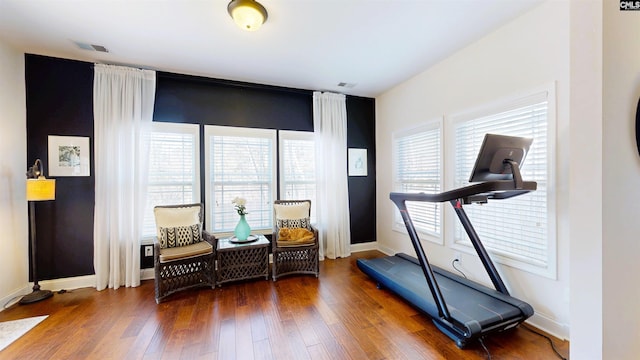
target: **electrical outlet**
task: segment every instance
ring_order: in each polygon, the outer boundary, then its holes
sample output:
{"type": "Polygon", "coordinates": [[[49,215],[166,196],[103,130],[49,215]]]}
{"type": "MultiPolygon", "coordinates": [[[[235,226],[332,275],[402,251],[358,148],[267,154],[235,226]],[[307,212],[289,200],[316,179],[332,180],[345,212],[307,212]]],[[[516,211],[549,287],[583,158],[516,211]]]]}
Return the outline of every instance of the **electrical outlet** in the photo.
{"type": "Polygon", "coordinates": [[[153,255],[153,247],[152,245],[148,245],[146,246],[145,247],[145,257],[152,257],[153,255]]]}

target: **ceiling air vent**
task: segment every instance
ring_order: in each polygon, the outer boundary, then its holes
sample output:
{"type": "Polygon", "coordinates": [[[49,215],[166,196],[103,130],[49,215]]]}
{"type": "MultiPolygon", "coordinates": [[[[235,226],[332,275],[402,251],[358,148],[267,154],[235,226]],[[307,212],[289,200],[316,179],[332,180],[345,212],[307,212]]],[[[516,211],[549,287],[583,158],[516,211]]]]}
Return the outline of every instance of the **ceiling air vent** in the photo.
{"type": "Polygon", "coordinates": [[[340,82],[339,84],[338,82],[338,87],[351,88],[355,87],[357,85],[353,83],[340,82]]]}
{"type": "Polygon", "coordinates": [[[77,42],[74,43],[80,48],[86,50],[101,52],[108,53],[108,51],[104,46],[92,44],[77,42]]]}

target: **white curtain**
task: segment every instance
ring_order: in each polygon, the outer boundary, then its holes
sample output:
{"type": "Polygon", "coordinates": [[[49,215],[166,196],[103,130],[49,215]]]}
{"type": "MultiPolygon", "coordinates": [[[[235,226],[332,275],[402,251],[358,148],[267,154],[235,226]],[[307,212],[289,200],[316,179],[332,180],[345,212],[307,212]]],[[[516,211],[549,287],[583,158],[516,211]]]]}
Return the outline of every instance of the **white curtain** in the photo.
{"type": "Polygon", "coordinates": [[[328,257],[332,259],[350,256],[350,229],[347,166],[347,123],[345,95],[329,93],[314,92],[313,104],[314,131],[316,138],[317,206],[317,223],[320,240],[320,258],[328,257]]]}
{"type": "Polygon", "coordinates": [[[95,185],[94,246],[94,266],[96,277],[96,289],[102,290],[108,287],[116,289],[122,286],[132,287],[140,285],[140,241],[142,234],[143,213],[146,199],[148,144],[154,105],[155,91],[155,72],[125,67],[96,64],[94,74],[94,135],[95,185]]]}

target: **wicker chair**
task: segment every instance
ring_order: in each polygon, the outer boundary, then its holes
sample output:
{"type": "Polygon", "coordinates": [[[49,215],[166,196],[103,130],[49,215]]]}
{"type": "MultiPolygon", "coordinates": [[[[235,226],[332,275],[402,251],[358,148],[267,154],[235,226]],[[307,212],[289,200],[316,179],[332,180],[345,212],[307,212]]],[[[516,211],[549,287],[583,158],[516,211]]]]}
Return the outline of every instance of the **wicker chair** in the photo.
{"type": "Polygon", "coordinates": [[[273,231],[272,246],[273,261],[272,268],[272,274],[274,282],[281,276],[293,274],[312,274],[318,277],[319,273],[319,249],[318,230],[311,225],[309,220],[310,216],[311,200],[276,200],[274,203],[274,218],[275,222],[273,231]],[[294,239],[285,240],[280,237],[281,228],[294,229],[306,229],[313,234],[312,238],[307,236],[299,241],[294,239]]]}
{"type": "Polygon", "coordinates": [[[155,206],[154,211],[158,236],[154,242],[155,297],[157,304],[175,292],[199,286],[209,286],[215,289],[215,278],[214,263],[216,238],[211,234],[202,230],[203,210],[202,204],[190,204],[186,205],[155,206]]]}

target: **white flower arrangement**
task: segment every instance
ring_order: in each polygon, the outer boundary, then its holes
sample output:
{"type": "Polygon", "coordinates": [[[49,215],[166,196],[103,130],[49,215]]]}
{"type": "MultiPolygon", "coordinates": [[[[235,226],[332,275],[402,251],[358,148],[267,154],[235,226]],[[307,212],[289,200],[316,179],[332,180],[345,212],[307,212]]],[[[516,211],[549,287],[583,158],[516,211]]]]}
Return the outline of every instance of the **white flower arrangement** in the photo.
{"type": "Polygon", "coordinates": [[[246,199],[239,197],[235,197],[232,201],[233,204],[235,209],[239,215],[245,215],[249,213],[246,210],[246,199]]]}

